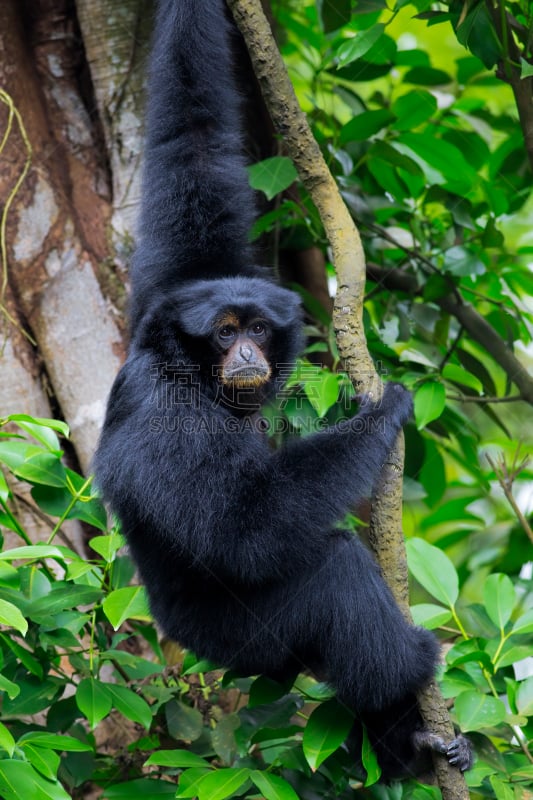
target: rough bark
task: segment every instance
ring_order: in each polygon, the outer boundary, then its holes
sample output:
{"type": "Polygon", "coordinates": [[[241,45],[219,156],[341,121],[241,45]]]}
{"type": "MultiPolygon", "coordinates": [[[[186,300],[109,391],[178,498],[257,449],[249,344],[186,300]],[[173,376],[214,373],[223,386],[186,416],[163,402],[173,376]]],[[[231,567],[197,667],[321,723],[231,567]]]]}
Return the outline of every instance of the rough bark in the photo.
{"type": "MultiPolygon", "coordinates": [[[[142,114],[144,93],[145,65],[154,4],[152,0],[93,0],[76,0],[76,6],[99,117],[102,123],[106,151],[109,155],[112,186],[112,205],[110,223],[110,236],[113,247],[115,263],[120,267],[118,293],[123,292],[124,271],[132,251],[136,218],[140,197],[140,167],[142,147],[142,114]]],[[[115,302],[120,300],[110,287],[115,302]]]]}
{"type": "MultiPolygon", "coordinates": [[[[121,338],[95,276],[95,268],[107,253],[105,227],[110,214],[108,186],[101,181],[102,169],[93,161],[93,128],[82,104],[72,68],[72,51],[75,46],[68,25],[67,5],[44,2],[32,5],[29,17],[18,0],[5,0],[0,5],[0,84],[13,100],[20,113],[33,151],[31,168],[11,207],[7,227],[8,279],[12,292],[37,345],[64,418],[71,426],[73,442],[82,468],[89,468],[110,387],[119,365],[122,348],[121,338]],[[33,27],[38,18],[47,20],[53,29],[33,27]]],[[[3,153],[0,199],[4,203],[12,191],[28,155],[19,131],[12,130],[3,153]]],[[[1,112],[0,125],[5,122],[5,109],[1,112]]]]}
{"type": "MultiPolygon", "coordinates": [[[[331,247],[338,280],[338,288],[334,312],[334,322],[339,350],[351,379],[358,390],[381,396],[382,386],[367,349],[362,318],[365,281],[365,259],[360,237],[298,103],[292,86],[259,0],[227,0],[248,47],[252,62],[275,127],[283,137],[287,151],[294,162],[300,177],[318,210],[331,247]]],[[[403,471],[403,442],[399,442],[384,472],[371,515],[371,540],[385,577],[390,584],[401,607],[408,616],[406,559],[401,528],[401,478],[403,471]]],[[[449,739],[452,726],[440,693],[435,685],[430,692],[421,693],[419,700],[423,716],[432,729],[449,739]]],[[[444,800],[460,800],[469,796],[461,773],[450,767],[445,759],[436,756],[435,767],[444,800]]]]}

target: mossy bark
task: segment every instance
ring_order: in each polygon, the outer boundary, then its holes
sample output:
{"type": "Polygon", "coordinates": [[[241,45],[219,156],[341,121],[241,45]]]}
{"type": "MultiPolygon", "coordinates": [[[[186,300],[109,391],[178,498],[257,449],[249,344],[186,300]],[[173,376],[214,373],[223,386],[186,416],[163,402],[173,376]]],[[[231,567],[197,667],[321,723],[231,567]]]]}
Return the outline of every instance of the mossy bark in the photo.
{"type": "MultiPolygon", "coordinates": [[[[246,42],[254,69],[276,130],[283,136],[287,152],[294,162],[300,177],[319,212],[331,249],[337,274],[338,286],[334,309],[334,323],[339,351],[351,379],[358,393],[372,393],[375,398],[381,397],[383,386],[368,351],[363,324],[363,304],[366,275],[364,253],[359,233],[347,209],[296,98],[293,88],[259,0],[227,0],[236,22],[246,42]]],[[[384,468],[381,483],[373,503],[370,524],[370,542],[383,573],[405,615],[409,618],[407,571],[401,521],[401,506],[404,445],[402,435],[384,468]]],[[[418,697],[422,713],[429,728],[450,740],[453,736],[453,730],[444,702],[436,686],[432,685],[418,697]]],[[[444,800],[466,800],[468,792],[462,775],[441,756],[435,756],[435,769],[444,800]]]]}

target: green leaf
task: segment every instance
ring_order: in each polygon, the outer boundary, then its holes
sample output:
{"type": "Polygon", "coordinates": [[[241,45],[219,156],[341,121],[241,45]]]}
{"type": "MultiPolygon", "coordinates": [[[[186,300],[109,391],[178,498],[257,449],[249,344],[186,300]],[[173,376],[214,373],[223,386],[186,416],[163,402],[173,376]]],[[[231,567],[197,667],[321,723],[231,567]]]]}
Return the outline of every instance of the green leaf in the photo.
{"type": "Polygon", "coordinates": [[[41,679],[43,676],[43,666],[33,655],[30,651],[21,645],[11,635],[0,634],[0,639],[5,646],[12,650],[12,651],[23,666],[32,674],[41,679]]]}
{"type": "MultiPolygon", "coordinates": [[[[103,531],[107,530],[107,516],[104,508],[100,500],[94,497],[89,500],[77,501],[71,506],[73,495],[69,488],[62,488],[38,485],[32,487],[31,494],[38,506],[50,516],[59,517],[66,513],[66,519],[79,519],[103,531]]],[[[67,478],[75,474],[67,470],[67,478]]]]}
{"type": "Polygon", "coordinates": [[[224,800],[232,795],[249,779],[251,771],[247,768],[224,768],[208,773],[200,782],[198,786],[198,796],[199,800],[224,800]]]}
{"type": "Polygon", "coordinates": [[[472,185],[476,185],[477,175],[475,171],[467,162],[459,149],[441,138],[425,133],[402,132],[395,143],[395,147],[405,146],[416,157],[442,176],[444,181],[438,179],[438,174],[433,174],[425,170],[429,180],[434,183],[447,183],[455,191],[466,194],[471,190],[472,185]]]}
{"type": "Polygon", "coordinates": [[[7,483],[5,476],[1,470],[0,472],[0,498],[3,502],[7,502],[10,496],[11,496],[11,492],[7,483]]]}
{"type": "Polygon", "coordinates": [[[502,53],[502,45],[488,9],[483,2],[471,5],[471,10],[464,17],[461,13],[461,24],[457,25],[456,32],[458,41],[466,47],[481,60],[487,69],[491,70],[501,57],[502,53]]]}
{"type": "Polygon", "coordinates": [[[27,441],[12,440],[0,441],[0,462],[4,463],[13,472],[18,466],[22,465],[27,457],[32,454],[34,455],[42,453],[42,448],[30,445],[27,441]]]}
{"type": "Polygon", "coordinates": [[[11,681],[4,676],[0,674],[0,692],[6,692],[9,698],[12,699],[16,698],[20,692],[20,687],[15,683],[11,681]]]}
{"type": "Polygon", "coordinates": [[[76,560],[83,560],[75,552],[66,547],[41,544],[36,544],[11,549],[0,553],[0,560],[8,560],[24,559],[39,560],[45,558],[54,558],[62,561],[66,558],[70,558],[76,560]]]}
{"type": "Polygon", "coordinates": [[[451,76],[445,71],[428,66],[415,66],[406,73],[404,77],[404,83],[408,83],[426,86],[441,86],[452,82],[451,76]]]}
{"type": "Polygon", "coordinates": [[[482,694],[475,690],[470,690],[461,693],[455,700],[455,712],[459,726],[464,731],[475,731],[480,730],[498,725],[504,721],[506,716],[506,711],[504,703],[500,700],[496,698],[482,694]]]}
{"type": "Polygon", "coordinates": [[[343,67],[360,58],[365,55],[383,34],[385,29],[385,25],[381,23],[377,23],[368,29],[358,33],[352,38],[343,42],[337,50],[335,54],[338,63],[338,67],[343,67]]]}
{"type": "Polygon", "coordinates": [[[67,514],[67,519],[76,519],[85,522],[98,529],[103,531],[107,530],[107,514],[101,502],[97,498],[93,498],[87,501],[77,501],[67,514]]]}
{"type": "Polygon", "coordinates": [[[373,785],[378,781],[381,776],[381,770],[375,752],[372,747],[366,726],[363,726],[363,738],[361,752],[361,758],[362,764],[366,772],[366,778],[364,784],[365,788],[373,785]]]}
{"type": "Polygon", "coordinates": [[[19,419],[11,421],[16,421],[19,427],[30,434],[35,439],[44,444],[47,449],[57,455],[61,453],[59,441],[57,435],[50,427],[37,424],[33,422],[29,422],[30,418],[24,419],[24,415],[16,415],[19,419]]]}
{"type": "Polygon", "coordinates": [[[454,275],[464,277],[479,275],[486,273],[486,265],[475,255],[462,246],[456,245],[445,250],[444,257],[444,270],[454,275]]]}
{"type": "Polygon", "coordinates": [[[106,685],[92,678],[86,678],[81,681],[77,688],[76,695],[76,702],[80,710],[88,720],[93,729],[102,719],[108,715],[111,710],[113,703],[113,699],[111,694],[106,685]]]}
{"type": "Polygon", "coordinates": [[[0,795],[3,800],[48,800],[70,800],[70,797],[59,782],[52,782],[46,779],[36,771],[30,763],[19,760],[0,760],[0,795]]]}
{"type": "Polygon", "coordinates": [[[52,586],[52,590],[46,595],[30,602],[28,609],[28,615],[33,618],[38,620],[60,612],[66,609],[73,608],[79,605],[83,605],[95,603],[100,599],[102,592],[101,588],[63,583],[57,583],[52,586]]]}
{"type": "Polygon", "coordinates": [[[69,438],[69,426],[64,422],[59,420],[43,418],[38,418],[22,414],[12,414],[5,418],[6,422],[14,422],[18,423],[25,422],[32,426],[56,431],[63,435],[65,438],[69,438]]]}
{"type": "Polygon", "coordinates": [[[533,716],[533,677],[529,677],[520,683],[516,695],[516,704],[519,713],[529,717],[533,716]]]}
{"type": "Polygon", "coordinates": [[[335,697],[335,691],[329,684],[322,682],[317,682],[309,676],[301,674],[297,678],[294,684],[294,688],[301,693],[307,698],[315,702],[319,701],[322,702],[331,699],[335,697]]]}
{"type": "Polygon", "coordinates": [[[7,752],[9,756],[12,756],[15,748],[15,741],[12,735],[8,729],[4,724],[0,722],[0,746],[3,750],[7,752]]]}
{"type": "Polygon", "coordinates": [[[255,770],[250,773],[250,778],[266,800],[298,800],[298,796],[290,784],[282,777],[263,771],[255,770]]]}
{"type": "Polygon", "coordinates": [[[157,800],[157,798],[176,798],[176,785],[165,780],[161,780],[146,778],[141,778],[130,781],[119,783],[105,789],[101,796],[102,800],[144,800],[157,800]]]}
{"type": "Polygon", "coordinates": [[[22,674],[17,679],[20,692],[13,698],[4,698],[2,711],[7,716],[11,717],[37,713],[42,710],[47,709],[64,689],[64,682],[58,678],[49,676],[43,680],[39,680],[31,675],[26,676],[22,674]]]}
{"type": "Polygon", "coordinates": [[[15,629],[24,635],[25,635],[28,629],[28,623],[16,606],[11,603],[4,600],[0,599],[0,623],[15,629]]]}
{"type": "Polygon", "coordinates": [[[248,706],[249,708],[274,702],[287,694],[290,688],[261,674],[252,684],[249,691],[248,706]]]}
{"type": "Polygon", "coordinates": [[[414,623],[418,626],[422,626],[430,630],[437,628],[445,624],[450,620],[452,616],[451,612],[447,609],[435,604],[424,603],[415,605],[411,607],[411,611],[414,623]]]}
{"type": "Polygon", "coordinates": [[[510,617],[516,602],[516,593],[511,579],[506,575],[502,573],[489,575],[484,584],[484,589],[483,587],[485,607],[490,618],[499,629],[503,630],[510,617]]]}
{"type": "Polygon", "coordinates": [[[514,623],[512,629],[512,634],[520,634],[533,633],[533,609],[531,609],[518,618],[514,623]]]}
{"type": "Polygon", "coordinates": [[[176,768],[189,768],[193,767],[202,768],[209,768],[209,764],[206,760],[195,754],[186,750],[179,749],[175,750],[166,750],[153,752],[143,766],[155,765],[176,768]]]}
{"type": "Polygon", "coordinates": [[[60,758],[53,750],[42,748],[28,741],[19,743],[21,749],[36,770],[46,778],[52,781],[56,780],[57,776],[57,772],[60,764],[60,758]]]}
{"type": "Polygon", "coordinates": [[[338,703],[337,699],[332,699],[318,706],[311,715],[304,730],[303,741],[303,752],[310,767],[316,771],[326,758],[338,749],[345,740],[354,723],[354,718],[352,713],[338,703]]]}
{"type": "Polygon", "coordinates": [[[314,378],[309,379],[304,382],[304,391],[314,409],[319,417],[323,417],[332,406],[336,403],[339,392],[339,382],[340,376],[336,374],[327,372],[317,372],[314,378]]]}
{"type": "Polygon", "coordinates": [[[269,158],[248,167],[249,181],[252,188],[263,191],[269,200],[273,199],[278,193],[286,189],[298,178],[298,174],[290,158],[283,156],[278,156],[269,158]]]}
{"type": "Polygon", "coordinates": [[[179,701],[169,701],[165,707],[165,716],[170,735],[177,740],[190,741],[194,741],[200,737],[203,731],[203,719],[201,714],[198,709],[190,707],[179,701]]]}
{"type": "Polygon", "coordinates": [[[190,651],[188,651],[185,655],[182,666],[182,675],[188,675],[213,671],[221,668],[219,665],[207,659],[198,659],[195,654],[190,651]]]}
{"type": "Polygon", "coordinates": [[[520,59],[521,67],[521,71],[520,78],[523,79],[533,76],[533,64],[529,63],[522,56],[520,59]]]}
{"type": "Polygon", "coordinates": [[[124,621],[131,618],[143,620],[150,620],[151,618],[146,598],[144,587],[140,586],[129,586],[112,591],[103,601],[103,609],[107,618],[116,631],[124,621]]]}
{"type": "Polygon", "coordinates": [[[395,119],[395,115],[386,109],[377,109],[379,110],[366,111],[357,115],[344,125],[340,133],[340,143],[343,145],[353,141],[366,141],[386,126],[395,119]]]}
{"type": "Polygon", "coordinates": [[[14,473],[18,478],[32,483],[43,484],[48,486],[63,487],[67,485],[65,469],[58,457],[51,453],[40,453],[29,458],[15,469],[14,473]]]}
{"type": "Polygon", "coordinates": [[[432,595],[451,609],[457,600],[459,589],[458,575],[453,564],[443,551],[419,538],[413,538],[406,542],[409,569],[417,581],[432,595]]]}
{"type": "Polygon", "coordinates": [[[47,748],[55,750],[59,752],[84,752],[93,750],[92,746],[77,739],[71,736],[34,731],[27,732],[19,739],[19,743],[30,741],[42,748],[47,748]]]}
{"type": "Polygon", "coordinates": [[[442,370],[442,377],[446,380],[459,385],[468,387],[481,394],[483,391],[483,386],[480,380],[470,372],[457,365],[447,363],[442,370]]]}
{"type": "Polygon", "coordinates": [[[223,764],[232,764],[237,754],[238,747],[236,742],[235,731],[239,728],[241,723],[239,716],[235,713],[230,713],[223,716],[211,732],[211,744],[216,754],[223,764]]]}
{"type": "MultiPolygon", "coordinates": [[[[516,800],[516,796],[514,786],[509,780],[502,779],[496,775],[491,775],[489,779],[495,794],[496,800],[516,800]]],[[[513,772],[513,781],[516,780],[514,770],[513,772]]]]}
{"type": "Polygon", "coordinates": [[[318,0],[318,8],[324,32],[328,33],[338,29],[350,21],[351,15],[351,0],[335,0],[334,4],[329,0],[318,0]]]}
{"type": "Polygon", "coordinates": [[[531,644],[527,645],[513,646],[508,649],[504,648],[502,654],[497,661],[497,668],[499,669],[503,667],[511,665],[526,658],[531,657],[531,644]]]}
{"type": "Polygon", "coordinates": [[[425,381],[416,391],[414,401],[414,410],[416,423],[419,430],[423,428],[430,422],[440,417],[446,405],[446,397],[445,388],[443,384],[437,381],[425,381]]]}
{"type": "Polygon", "coordinates": [[[107,563],[111,563],[114,559],[116,552],[123,546],[125,541],[123,536],[119,534],[108,534],[110,535],[96,536],[89,540],[89,544],[92,549],[104,558],[107,563]]]}
{"type": "Polygon", "coordinates": [[[181,774],[179,781],[179,786],[176,795],[177,798],[198,798],[199,792],[199,785],[210,772],[200,768],[193,768],[185,771],[181,774]]]}
{"type": "Polygon", "coordinates": [[[392,105],[392,112],[397,118],[396,122],[391,127],[396,130],[405,130],[410,131],[431,117],[437,111],[437,102],[435,97],[429,92],[421,90],[413,90],[399,97],[392,105]]]}
{"type": "Polygon", "coordinates": [[[147,702],[133,691],[127,687],[109,683],[106,687],[112,698],[113,706],[128,719],[141,724],[148,730],[152,722],[152,710],[147,702]]]}
{"type": "Polygon", "coordinates": [[[419,178],[423,178],[423,172],[417,162],[408,156],[398,151],[389,143],[379,140],[375,140],[372,144],[369,150],[369,161],[372,161],[375,156],[395,167],[403,170],[409,174],[419,178]]]}

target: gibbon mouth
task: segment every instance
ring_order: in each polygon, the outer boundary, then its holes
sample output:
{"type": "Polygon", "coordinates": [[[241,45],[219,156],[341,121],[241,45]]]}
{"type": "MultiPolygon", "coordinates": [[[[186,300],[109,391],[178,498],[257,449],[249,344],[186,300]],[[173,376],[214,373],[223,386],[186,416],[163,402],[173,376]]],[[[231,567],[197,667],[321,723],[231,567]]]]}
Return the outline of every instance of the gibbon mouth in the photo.
{"type": "Polygon", "coordinates": [[[241,388],[250,387],[256,387],[265,383],[270,377],[271,371],[267,366],[260,365],[252,366],[248,365],[224,369],[222,376],[222,383],[226,385],[233,385],[241,388]]]}

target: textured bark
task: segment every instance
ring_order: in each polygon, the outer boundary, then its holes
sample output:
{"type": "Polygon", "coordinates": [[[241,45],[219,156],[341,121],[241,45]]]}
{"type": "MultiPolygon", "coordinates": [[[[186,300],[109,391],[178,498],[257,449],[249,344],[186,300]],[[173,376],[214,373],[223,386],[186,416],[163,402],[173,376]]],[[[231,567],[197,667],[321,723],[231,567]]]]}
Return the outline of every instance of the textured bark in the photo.
{"type": "MultiPolygon", "coordinates": [[[[227,0],[248,47],[252,62],[275,127],[283,137],[288,153],[294,162],[300,177],[318,210],[331,247],[338,280],[338,289],[334,311],[334,322],[339,350],[351,379],[358,391],[369,392],[379,398],[382,392],[382,385],[367,349],[362,317],[364,293],[366,279],[364,254],[359,234],[296,99],[294,91],[259,0],[227,0]]],[[[403,441],[399,441],[386,466],[371,514],[371,541],[382,570],[405,614],[409,616],[406,560],[401,525],[401,496],[403,465],[403,441]]],[[[421,693],[419,700],[422,713],[430,729],[450,740],[451,723],[438,688],[434,685],[431,692],[421,693]]],[[[441,757],[435,757],[435,767],[444,800],[465,800],[468,796],[463,776],[441,757]]]]}
{"type": "MultiPolygon", "coordinates": [[[[124,271],[132,250],[136,218],[140,197],[140,167],[142,147],[142,111],[144,99],[145,66],[154,5],[152,0],[94,0],[76,0],[76,7],[92,82],[95,100],[105,139],[105,150],[109,154],[112,185],[112,207],[110,225],[110,234],[115,261],[122,270],[119,277],[124,278],[124,271]]],[[[119,279],[118,290],[122,288],[119,279]]]]}
{"type": "MultiPolygon", "coordinates": [[[[0,5],[0,84],[18,107],[33,150],[32,166],[12,204],[7,227],[8,278],[12,292],[37,345],[63,416],[71,427],[73,441],[82,468],[89,468],[110,386],[119,365],[122,348],[121,337],[95,277],[95,269],[107,253],[105,227],[110,214],[109,193],[102,166],[94,159],[94,128],[85,109],[73,69],[73,49],[78,46],[72,37],[68,3],[42,2],[30,4],[28,13],[18,0],[5,0],[0,5]]],[[[13,128],[3,153],[0,201],[4,203],[13,190],[28,155],[19,132],[13,128]]],[[[6,108],[0,110],[0,126],[6,121],[6,108]]]]}

